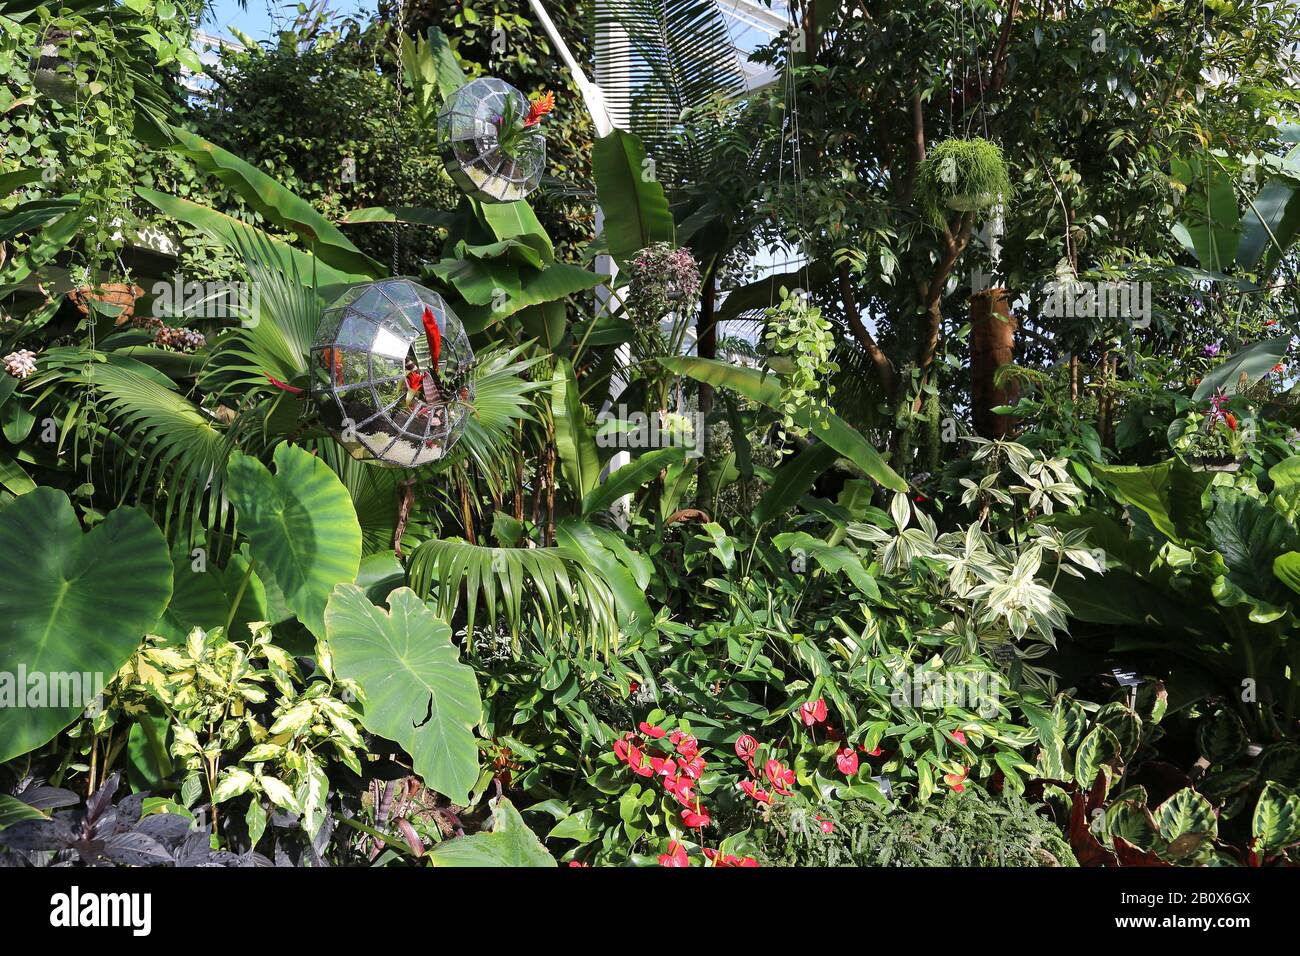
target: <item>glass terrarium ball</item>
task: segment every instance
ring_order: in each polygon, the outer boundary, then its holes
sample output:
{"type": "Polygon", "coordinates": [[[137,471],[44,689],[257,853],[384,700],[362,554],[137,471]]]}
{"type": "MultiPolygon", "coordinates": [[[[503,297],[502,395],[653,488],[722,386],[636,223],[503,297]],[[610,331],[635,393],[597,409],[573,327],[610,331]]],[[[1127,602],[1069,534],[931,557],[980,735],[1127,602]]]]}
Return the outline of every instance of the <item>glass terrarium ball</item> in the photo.
{"type": "Polygon", "coordinates": [[[395,278],[353,286],[324,311],[311,350],[312,392],[318,399],[325,425],[354,457],[374,460],[390,466],[413,468],[441,459],[460,436],[467,422],[475,392],[470,376],[473,354],[463,325],[439,295],[407,279],[395,278]]]}
{"type": "Polygon", "coordinates": [[[530,102],[519,90],[499,79],[487,77],[471,81],[449,96],[437,120],[437,135],[443,160],[450,176],[466,194],[489,201],[508,202],[523,199],[539,185],[546,161],[545,140],[538,128],[520,136],[503,135],[503,124],[522,124],[529,112],[530,102]]]}

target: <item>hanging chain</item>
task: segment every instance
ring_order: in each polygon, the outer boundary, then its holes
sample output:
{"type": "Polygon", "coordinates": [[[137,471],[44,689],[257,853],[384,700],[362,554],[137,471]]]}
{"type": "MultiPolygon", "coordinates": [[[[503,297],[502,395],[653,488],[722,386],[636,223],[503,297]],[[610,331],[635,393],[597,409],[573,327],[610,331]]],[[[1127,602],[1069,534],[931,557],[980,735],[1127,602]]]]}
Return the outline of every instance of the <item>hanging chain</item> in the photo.
{"type": "MultiPolygon", "coordinates": [[[[397,69],[396,84],[396,108],[393,127],[393,141],[394,159],[396,174],[394,182],[394,199],[400,201],[400,195],[404,182],[402,158],[402,146],[401,125],[404,85],[404,67],[401,56],[403,43],[405,39],[405,0],[396,0],[397,9],[396,65],[397,69]]],[[[401,225],[395,218],[392,227],[391,273],[394,277],[400,274],[400,265],[401,225]]]]}

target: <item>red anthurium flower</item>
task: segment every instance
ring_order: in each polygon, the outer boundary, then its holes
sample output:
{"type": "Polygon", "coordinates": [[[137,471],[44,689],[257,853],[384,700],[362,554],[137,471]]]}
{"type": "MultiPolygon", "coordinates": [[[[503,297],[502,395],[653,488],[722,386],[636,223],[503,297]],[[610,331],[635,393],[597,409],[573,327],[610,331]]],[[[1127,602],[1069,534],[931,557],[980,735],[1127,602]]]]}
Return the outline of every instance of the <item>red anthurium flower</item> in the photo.
{"type": "Polygon", "coordinates": [[[682,774],[694,780],[698,780],[702,774],[706,766],[706,761],[698,755],[688,760],[684,759],[680,762],[679,767],[682,774]]]}
{"type": "Polygon", "coordinates": [[[677,765],[675,761],[670,758],[654,757],[650,761],[653,772],[657,775],[668,777],[673,777],[677,771],[677,765]]]}
{"type": "Polygon", "coordinates": [[[634,694],[638,692],[640,688],[640,684],[634,680],[629,683],[629,693],[634,694]]]}
{"type": "Polygon", "coordinates": [[[689,860],[685,848],[675,840],[669,843],[668,852],[659,856],[658,861],[661,867],[689,867],[689,860]]]}
{"type": "Polygon", "coordinates": [[[688,734],[684,734],[679,740],[675,741],[677,751],[679,755],[689,760],[695,756],[698,752],[698,740],[692,735],[688,734]]]}
{"type": "Polygon", "coordinates": [[[873,757],[879,757],[884,753],[878,743],[875,748],[869,751],[864,746],[860,747],[861,751],[868,756],[873,757]]]}
{"type": "Polygon", "coordinates": [[[823,697],[816,700],[804,703],[800,708],[801,719],[805,725],[810,727],[827,719],[827,708],[823,697]]]}
{"type": "Polygon", "coordinates": [[[751,759],[756,752],[758,745],[757,741],[752,735],[744,734],[738,738],[735,744],[735,751],[737,756],[745,760],[751,759]]]}
{"type": "Polygon", "coordinates": [[[667,791],[675,796],[679,803],[688,807],[696,798],[691,781],[680,777],[674,777],[664,780],[664,786],[667,791]]]}
{"type": "Polygon", "coordinates": [[[951,736],[954,741],[963,746],[967,746],[967,739],[963,731],[959,730],[951,731],[951,736]]]}
{"type": "Polygon", "coordinates": [[[785,767],[778,761],[774,759],[768,759],[766,766],[766,772],[769,779],[778,794],[786,795],[792,792],[788,789],[794,782],[795,776],[793,770],[785,767]]]}
{"type": "Polygon", "coordinates": [[[762,789],[753,780],[746,780],[741,782],[741,788],[750,797],[761,803],[768,804],[772,804],[772,795],[768,792],[762,789]]]}
{"type": "Polygon", "coordinates": [[[964,792],[964,782],[968,772],[968,768],[963,766],[960,773],[953,773],[945,774],[943,779],[956,793],[964,792]]]}
{"type": "Polygon", "coordinates": [[[852,776],[857,772],[859,765],[859,760],[857,755],[852,748],[847,747],[840,750],[836,756],[836,761],[838,769],[847,776],[852,776]]]}
{"type": "Polygon", "coordinates": [[[651,738],[659,739],[665,736],[666,731],[661,727],[642,721],[639,725],[639,729],[642,733],[651,738]]]}
{"type": "Polygon", "coordinates": [[[1276,324],[1276,319],[1267,319],[1264,324],[1267,326],[1272,326],[1276,324]]]}
{"type": "Polygon", "coordinates": [[[833,833],[833,822],[816,814],[815,819],[818,822],[823,833],[828,834],[833,833]]]}
{"type": "Polygon", "coordinates": [[[706,848],[702,851],[707,859],[716,867],[727,867],[731,868],[746,867],[758,867],[757,861],[750,857],[739,858],[731,854],[722,855],[719,851],[706,848]]]}
{"type": "Polygon", "coordinates": [[[682,811],[682,819],[685,826],[692,829],[701,828],[709,824],[711,818],[706,810],[697,805],[695,809],[685,807],[682,811]]]}
{"type": "Polygon", "coordinates": [[[681,730],[674,730],[670,735],[669,739],[672,744],[676,745],[685,735],[681,730]]]}
{"type": "Polygon", "coordinates": [[[569,868],[589,868],[590,864],[581,861],[573,860],[568,863],[569,868]]]}

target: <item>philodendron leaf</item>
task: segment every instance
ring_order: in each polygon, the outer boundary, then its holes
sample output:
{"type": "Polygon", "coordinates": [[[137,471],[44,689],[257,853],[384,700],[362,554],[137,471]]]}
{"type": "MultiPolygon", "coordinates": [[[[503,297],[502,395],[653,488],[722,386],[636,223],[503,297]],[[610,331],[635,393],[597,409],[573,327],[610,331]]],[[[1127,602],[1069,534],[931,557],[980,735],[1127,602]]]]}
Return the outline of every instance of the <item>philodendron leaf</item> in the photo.
{"type": "Polygon", "coordinates": [[[97,692],[96,675],[106,684],[136,649],[142,637],[155,627],[172,593],[172,564],[164,535],[144,511],[132,507],[113,510],[88,533],[83,534],[69,498],[61,491],[43,486],[19,497],[0,512],[0,673],[41,675],[47,691],[42,701],[28,699],[29,688],[0,678],[0,763],[41,746],[70,724],[97,692]],[[60,706],[54,695],[73,689],[64,679],[76,676],[82,689],[60,706]],[[90,675],[91,687],[85,687],[85,675],[90,675]]]}
{"type": "Polygon", "coordinates": [[[496,801],[489,829],[479,833],[442,842],[429,853],[429,861],[437,867],[556,867],[557,863],[524,822],[518,812],[507,798],[499,797],[496,801]]]}
{"type": "Polygon", "coordinates": [[[228,467],[230,500],[235,504],[239,530],[247,536],[259,571],[268,571],[275,577],[287,604],[306,627],[318,637],[324,636],[323,614],[331,592],[338,583],[355,581],[361,558],[361,531],[348,491],[325,463],[301,448],[285,443],[276,448],[274,476],[258,459],[235,452],[228,467]]]}
{"type": "Polygon", "coordinates": [[[411,755],[415,772],[428,786],[463,806],[478,777],[478,750],[473,731],[481,718],[481,702],[473,668],[459,662],[450,627],[432,613],[410,588],[397,588],[388,596],[389,612],[373,604],[359,586],[341,583],[332,593],[325,614],[326,633],[336,673],[356,681],[364,695],[362,721],[368,730],[398,743],[411,755]]]}

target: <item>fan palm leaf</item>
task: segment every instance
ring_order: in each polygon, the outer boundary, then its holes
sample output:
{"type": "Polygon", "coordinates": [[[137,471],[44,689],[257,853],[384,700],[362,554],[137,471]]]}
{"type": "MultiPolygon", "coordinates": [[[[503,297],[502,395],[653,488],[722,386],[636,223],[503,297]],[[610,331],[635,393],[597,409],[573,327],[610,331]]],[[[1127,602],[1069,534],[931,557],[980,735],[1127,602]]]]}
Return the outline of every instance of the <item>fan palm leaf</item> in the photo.
{"type": "Polygon", "coordinates": [[[470,634],[484,612],[488,628],[504,618],[517,646],[520,629],[535,621],[545,639],[583,652],[592,649],[608,650],[615,644],[619,629],[617,608],[612,590],[582,556],[566,548],[504,548],[473,545],[465,541],[430,539],[421,544],[412,555],[409,570],[412,588],[426,600],[432,600],[447,619],[451,619],[465,600],[465,618],[470,634]]]}
{"type": "Polygon", "coordinates": [[[616,124],[637,134],[661,170],[660,179],[696,179],[706,167],[711,144],[700,140],[683,128],[684,115],[714,99],[738,97],[747,91],[747,81],[722,13],[714,0],[598,0],[594,9],[594,35],[611,41],[597,43],[597,76],[605,80],[602,90],[616,124]]]}

